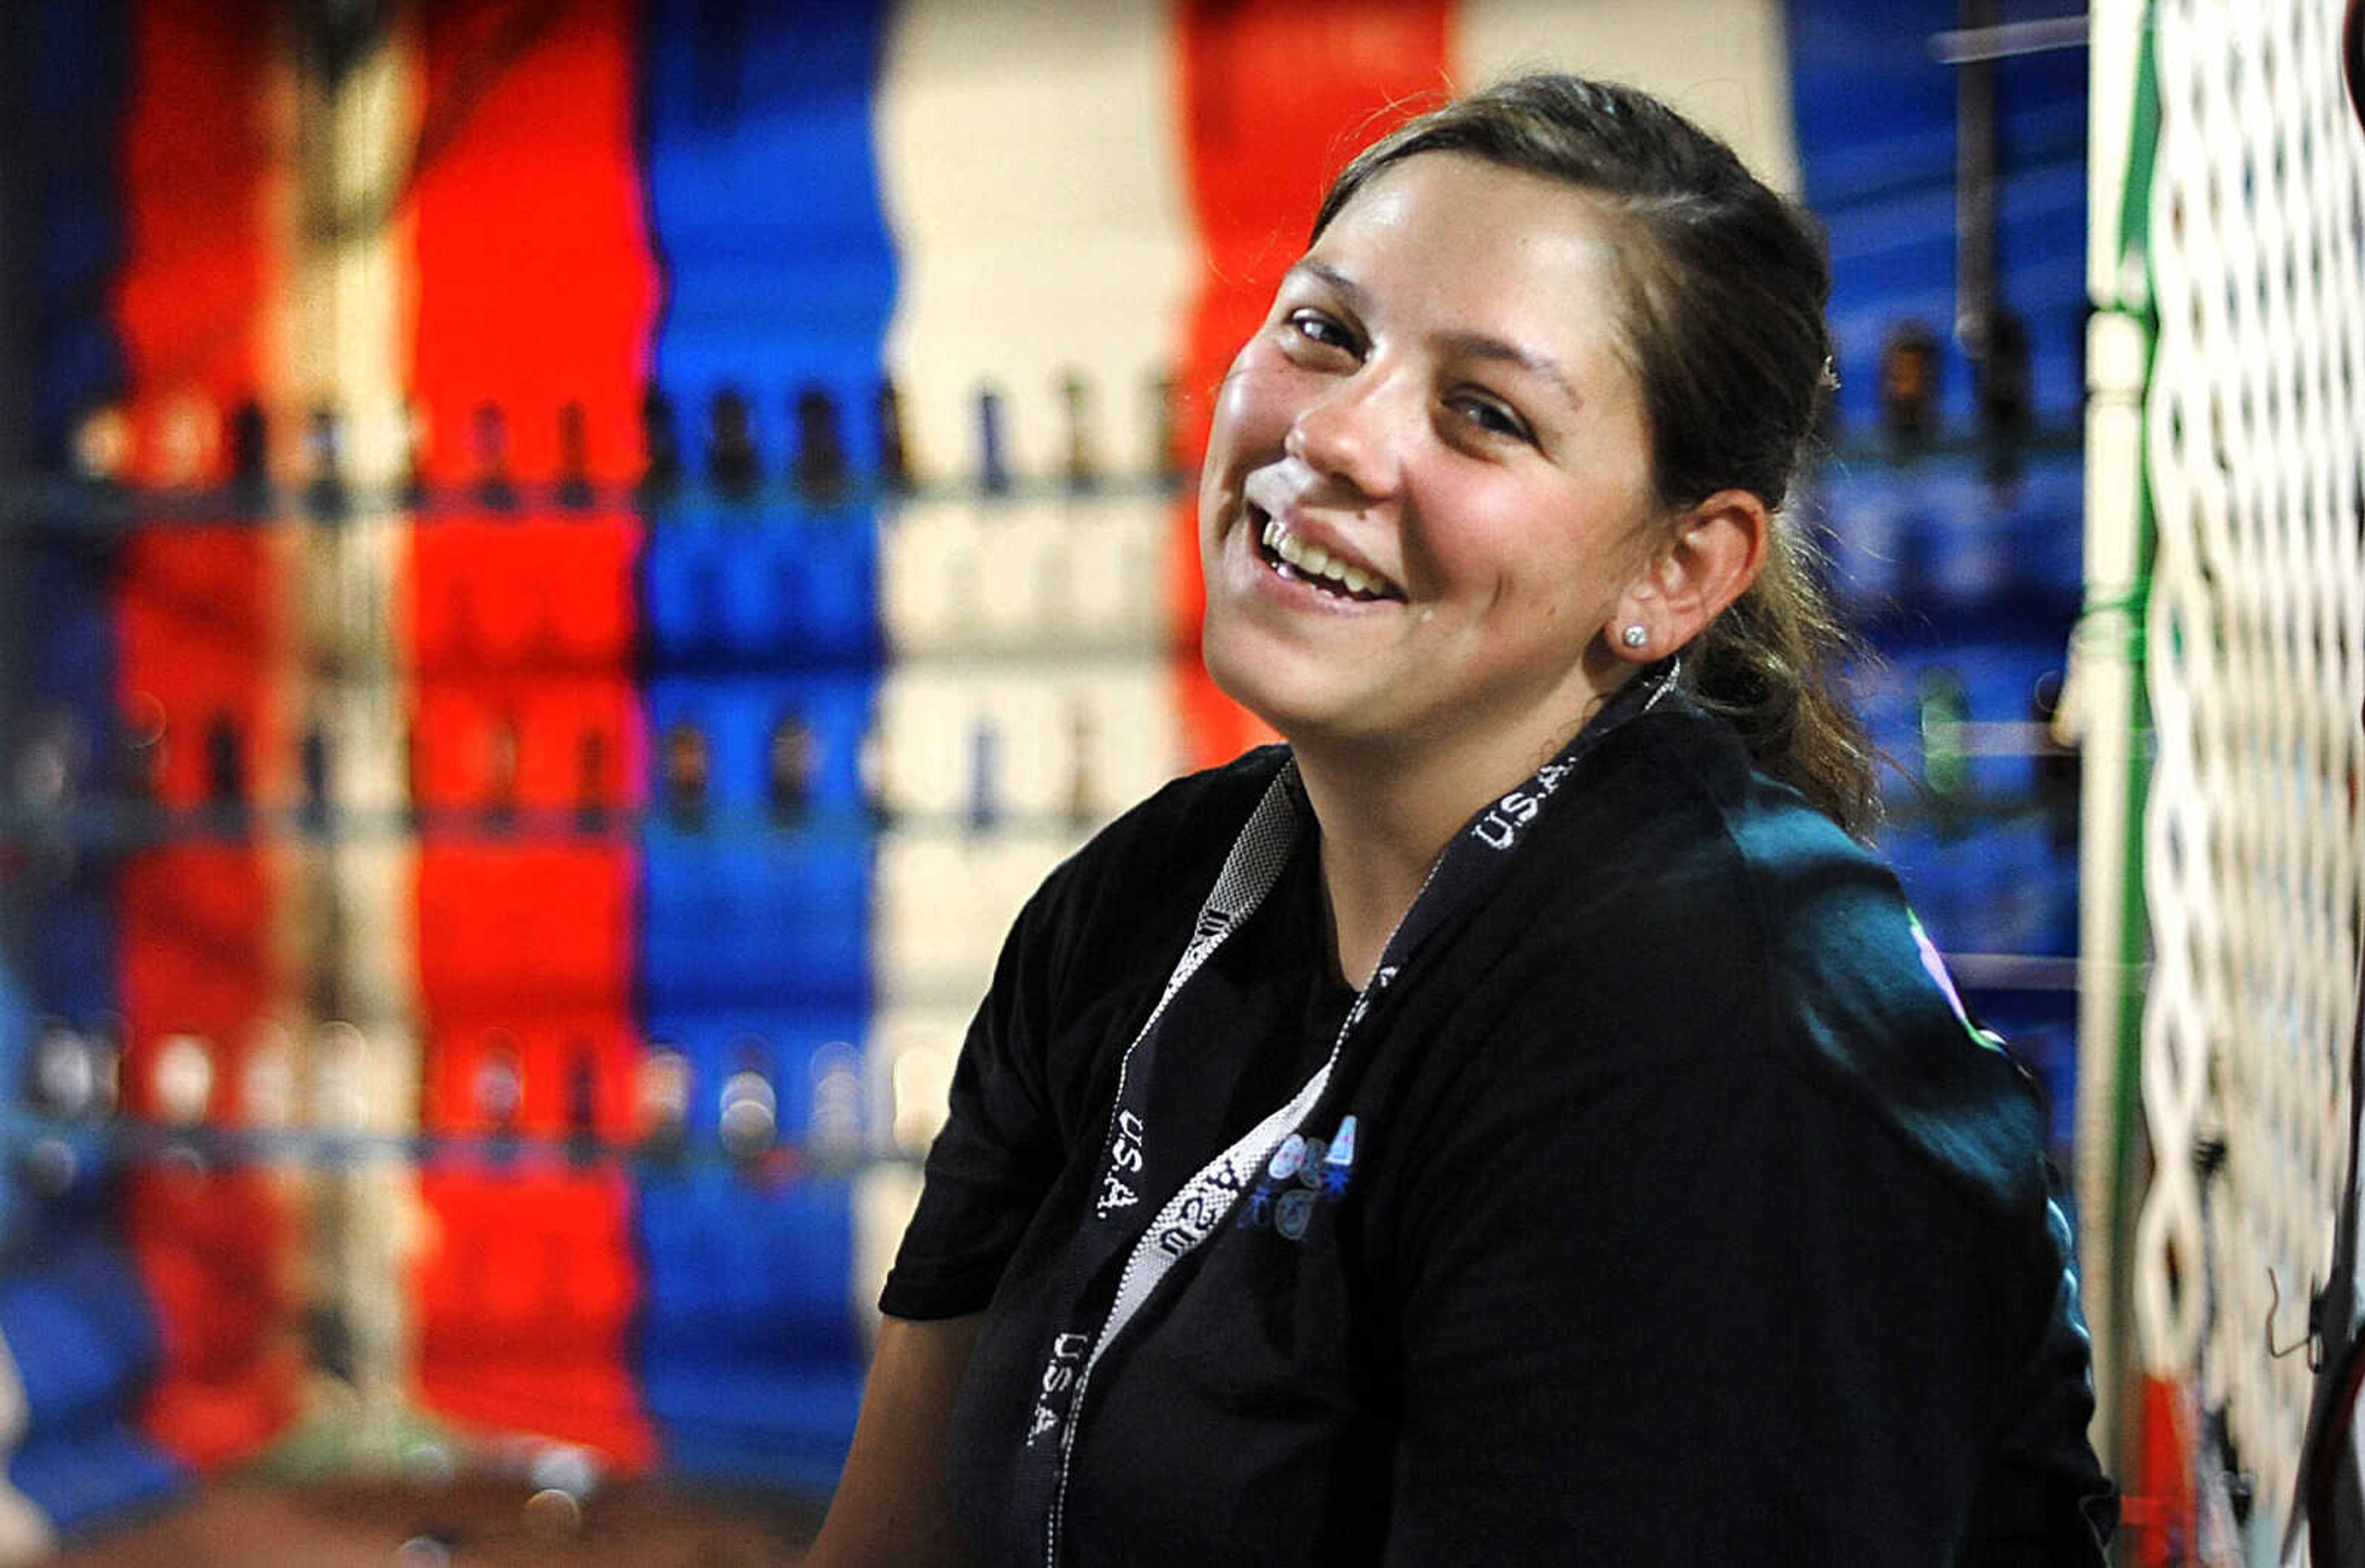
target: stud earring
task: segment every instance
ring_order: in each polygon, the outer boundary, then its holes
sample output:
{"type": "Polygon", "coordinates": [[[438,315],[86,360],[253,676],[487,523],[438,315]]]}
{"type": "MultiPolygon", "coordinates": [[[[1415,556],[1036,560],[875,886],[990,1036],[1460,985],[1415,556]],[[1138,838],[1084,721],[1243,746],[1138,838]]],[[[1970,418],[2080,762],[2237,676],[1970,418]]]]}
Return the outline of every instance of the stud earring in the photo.
{"type": "Polygon", "coordinates": [[[1620,641],[1626,648],[1635,650],[1642,649],[1649,643],[1649,632],[1642,623],[1631,623],[1624,627],[1620,635],[1620,641]]]}

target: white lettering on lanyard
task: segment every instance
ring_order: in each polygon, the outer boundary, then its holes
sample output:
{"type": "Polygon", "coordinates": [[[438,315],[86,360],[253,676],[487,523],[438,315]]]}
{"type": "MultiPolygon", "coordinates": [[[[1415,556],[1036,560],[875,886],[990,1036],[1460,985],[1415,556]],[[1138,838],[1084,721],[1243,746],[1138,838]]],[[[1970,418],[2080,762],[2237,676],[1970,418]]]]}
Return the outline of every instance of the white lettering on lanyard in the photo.
{"type": "MultiPolygon", "coordinates": [[[[1554,760],[1540,768],[1529,785],[1504,796],[1472,824],[1471,831],[1481,842],[1498,851],[1508,851],[1516,843],[1522,830],[1532,822],[1545,802],[1576,767],[1575,762],[1554,760]]],[[[1640,704],[1639,711],[1651,711],[1675,685],[1682,666],[1679,659],[1671,662],[1655,687],[1640,704]]]]}
{"type": "Polygon", "coordinates": [[[1102,1219],[1119,1209],[1130,1206],[1138,1200],[1138,1194],[1122,1177],[1139,1172],[1144,1164],[1143,1137],[1145,1130],[1141,1116],[1129,1110],[1119,1110],[1108,1165],[1104,1176],[1103,1189],[1096,1201],[1096,1212],[1102,1219]]]}
{"type": "Polygon", "coordinates": [[[1029,1447],[1061,1426],[1068,1405],[1068,1397],[1079,1377],[1084,1355],[1090,1347],[1090,1335],[1064,1331],[1057,1335],[1039,1382],[1037,1397],[1031,1417],[1026,1442],[1029,1447]]]}
{"type": "Polygon", "coordinates": [[[1157,1245],[1171,1258],[1179,1259],[1198,1244],[1220,1221],[1247,1181],[1227,1162],[1207,1171],[1205,1184],[1186,1192],[1172,1216],[1172,1222],[1157,1232],[1157,1245]]]}
{"type": "Polygon", "coordinates": [[[1532,820],[1575,767],[1555,762],[1546,765],[1536,773],[1531,787],[1515,790],[1503,797],[1473,824],[1472,831],[1476,837],[1496,850],[1508,850],[1516,843],[1520,831],[1532,820]]]}

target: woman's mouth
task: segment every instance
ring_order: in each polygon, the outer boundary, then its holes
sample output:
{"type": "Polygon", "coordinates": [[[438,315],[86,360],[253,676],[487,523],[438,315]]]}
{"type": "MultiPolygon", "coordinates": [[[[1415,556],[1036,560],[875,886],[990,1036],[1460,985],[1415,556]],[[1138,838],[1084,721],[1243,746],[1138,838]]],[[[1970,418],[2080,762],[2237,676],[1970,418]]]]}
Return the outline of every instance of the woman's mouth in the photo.
{"type": "Polygon", "coordinates": [[[1293,534],[1279,520],[1250,504],[1248,509],[1250,521],[1258,528],[1258,552],[1269,567],[1285,578],[1305,582],[1320,590],[1354,601],[1403,600],[1404,590],[1373,571],[1334,558],[1318,545],[1293,534]]]}

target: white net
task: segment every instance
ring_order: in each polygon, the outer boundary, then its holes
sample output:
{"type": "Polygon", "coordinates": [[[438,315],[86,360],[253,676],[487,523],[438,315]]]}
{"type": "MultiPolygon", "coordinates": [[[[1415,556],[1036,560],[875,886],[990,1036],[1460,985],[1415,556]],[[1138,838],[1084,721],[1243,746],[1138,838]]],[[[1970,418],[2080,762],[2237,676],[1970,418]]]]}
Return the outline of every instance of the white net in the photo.
{"type": "Polygon", "coordinates": [[[2158,0],[2151,9],[2158,126],[2146,241],[2158,339],[2145,409],[2147,480],[2158,532],[2146,634],[2158,753],[2146,816],[2143,877],[2156,958],[2142,1025],[2142,1095],[2158,1166],[2139,1221],[2134,1278],[2138,1343],[2146,1371],[2183,1383],[2214,1412],[2270,1513],[2291,1496],[2313,1382],[2306,1356],[2269,1354],[2305,1335],[2305,1301],[2330,1269],[2347,1154],[2348,1057],[2356,1022],[2365,846],[2365,143],[2342,89],[2337,0],[2158,0]]]}

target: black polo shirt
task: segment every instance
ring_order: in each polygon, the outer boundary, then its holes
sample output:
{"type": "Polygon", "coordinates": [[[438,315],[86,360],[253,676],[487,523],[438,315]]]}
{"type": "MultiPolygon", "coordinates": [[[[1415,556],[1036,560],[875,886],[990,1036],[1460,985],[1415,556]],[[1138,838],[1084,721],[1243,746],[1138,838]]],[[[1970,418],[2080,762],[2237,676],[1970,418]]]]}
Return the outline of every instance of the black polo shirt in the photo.
{"type": "MultiPolygon", "coordinates": [[[[1210,1237],[1175,1266],[1106,1350],[1078,1411],[1060,1559],[1072,1564],[2095,1562],[2107,1489],[2087,1448],[2087,1350],[2025,1076],[1968,1027],[1888,871],[1792,792],[1754,773],[1731,730],[1679,699],[1626,723],[1577,766],[1490,893],[1415,952],[1373,1026],[1356,1031],[1320,1096],[1210,1237]]],[[[901,1318],[989,1314],[955,1411],[950,1484],[974,1562],[1042,1563],[1042,1510],[1015,1483],[1070,1243],[1090,1219],[1120,1058],[1157,1001],[1229,845],[1281,762],[1274,749],[1170,785],[1055,872],[1019,918],[963,1053],[947,1125],[880,1306],[901,1318]]],[[[1147,1096],[1155,1134],[1148,1215],[1193,1170],[1289,1099],[1325,1057],[1351,997],[1332,970],[1309,822],[1271,896],[1173,999],[1147,1096]]]]}

